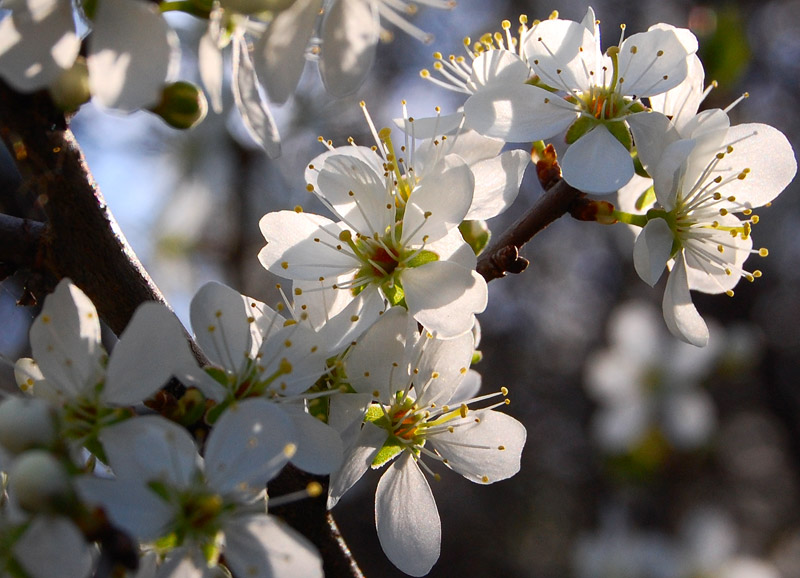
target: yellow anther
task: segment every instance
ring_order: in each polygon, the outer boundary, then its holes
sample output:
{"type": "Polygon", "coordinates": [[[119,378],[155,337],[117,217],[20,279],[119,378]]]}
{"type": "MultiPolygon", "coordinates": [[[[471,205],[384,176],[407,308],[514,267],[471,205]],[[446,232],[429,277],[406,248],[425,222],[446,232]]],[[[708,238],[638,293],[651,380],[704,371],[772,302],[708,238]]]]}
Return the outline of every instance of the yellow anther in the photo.
{"type": "Polygon", "coordinates": [[[734,291],[729,289],[725,292],[728,297],[733,297],[734,295],[734,291]]]}
{"type": "Polygon", "coordinates": [[[465,404],[461,404],[460,409],[459,407],[459,412],[462,418],[466,417],[468,413],[468,406],[465,404]]]}
{"type": "Polygon", "coordinates": [[[553,10],[549,16],[548,18],[551,20],[557,19],[559,15],[559,13],[557,10],[553,10]]]}
{"type": "Polygon", "coordinates": [[[755,278],[759,278],[761,277],[763,273],[762,274],[761,270],[754,270],[753,273],[753,277],[755,278]]]}
{"type": "Polygon", "coordinates": [[[290,374],[292,371],[292,365],[286,358],[282,358],[279,364],[279,369],[281,374],[290,374]]]}
{"type": "Polygon", "coordinates": [[[294,293],[297,297],[298,296],[302,295],[303,292],[301,288],[296,288],[294,289],[294,293]]]}
{"type": "Polygon", "coordinates": [[[303,211],[303,210],[302,206],[298,205],[294,207],[294,211],[297,213],[302,213],[303,211]]]}
{"type": "Polygon", "coordinates": [[[509,30],[511,27],[511,22],[508,20],[503,20],[501,23],[502,28],[505,30],[509,30]]]}
{"type": "Polygon", "coordinates": [[[500,390],[503,396],[507,396],[509,392],[508,388],[502,386],[500,390]]]}
{"type": "Polygon", "coordinates": [[[309,483],[306,488],[306,491],[309,497],[317,497],[321,495],[323,491],[322,485],[318,482],[313,481],[309,483]]]}
{"type": "Polygon", "coordinates": [[[488,476],[484,476],[486,475],[482,476],[481,481],[484,483],[488,483],[489,481],[489,480],[488,476]]]}
{"type": "Polygon", "coordinates": [[[281,267],[284,269],[288,269],[289,265],[290,264],[286,261],[282,261],[284,262],[281,262],[281,267]]]}
{"type": "Polygon", "coordinates": [[[763,257],[767,257],[769,253],[768,249],[766,248],[760,248],[758,251],[759,256],[763,257]]]}

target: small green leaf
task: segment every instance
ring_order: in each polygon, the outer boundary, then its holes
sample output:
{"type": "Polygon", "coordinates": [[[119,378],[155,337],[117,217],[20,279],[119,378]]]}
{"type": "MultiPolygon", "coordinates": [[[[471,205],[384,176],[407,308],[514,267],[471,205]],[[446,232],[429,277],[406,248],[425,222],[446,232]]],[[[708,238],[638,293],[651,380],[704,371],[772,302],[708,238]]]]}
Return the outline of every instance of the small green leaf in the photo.
{"type": "Polygon", "coordinates": [[[565,139],[568,144],[572,144],[588,132],[600,122],[593,118],[586,116],[581,116],[574,122],[572,124],[567,131],[565,139]]]}
{"type": "Polygon", "coordinates": [[[398,306],[407,307],[404,297],[405,297],[404,291],[399,282],[395,279],[393,284],[389,286],[389,285],[383,287],[383,291],[391,306],[398,306]]]}
{"type": "Polygon", "coordinates": [[[379,468],[402,452],[404,448],[404,445],[400,444],[395,437],[391,436],[379,451],[373,460],[371,468],[375,469],[379,468]]]}
{"type": "Polygon", "coordinates": [[[381,418],[386,416],[381,406],[377,404],[371,404],[368,408],[364,420],[366,422],[376,422],[381,418]]]}
{"type": "Polygon", "coordinates": [[[459,225],[459,229],[465,241],[473,250],[476,255],[479,255],[488,243],[491,237],[491,233],[484,220],[466,220],[459,225]]]}
{"type": "Polygon", "coordinates": [[[439,255],[431,251],[425,250],[421,250],[412,258],[406,262],[406,266],[411,268],[416,267],[432,262],[439,260],[439,255]]]}
{"type": "Polygon", "coordinates": [[[611,122],[605,124],[606,127],[613,136],[629,151],[631,150],[633,145],[631,133],[624,121],[617,121],[611,122]]]}

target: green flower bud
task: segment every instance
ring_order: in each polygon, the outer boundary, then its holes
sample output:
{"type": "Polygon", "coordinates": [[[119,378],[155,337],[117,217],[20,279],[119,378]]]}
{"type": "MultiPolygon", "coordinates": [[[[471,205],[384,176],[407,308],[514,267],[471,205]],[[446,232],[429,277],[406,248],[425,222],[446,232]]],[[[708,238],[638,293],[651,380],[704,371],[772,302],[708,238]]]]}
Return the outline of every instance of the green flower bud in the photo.
{"type": "Polygon", "coordinates": [[[485,221],[481,220],[466,220],[459,225],[459,229],[465,241],[472,249],[478,256],[487,245],[491,237],[491,233],[485,221]]]}
{"type": "Polygon", "coordinates": [[[88,75],[88,68],[84,57],[79,56],[72,67],[62,72],[53,84],[48,89],[51,97],[55,105],[64,112],[70,112],[75,111],[82,105],[89,101],[91,97],[88,75]]]}
{"type": "Polygon", "coordinates": [[[168,125],[178,129],[189,129],[201,122],[206,116],[208,109],[208,104],[204,93],[195,85],[186,81],[177,81],[164,87],[161,102],[151,111],[160,116],[168,125]]]}

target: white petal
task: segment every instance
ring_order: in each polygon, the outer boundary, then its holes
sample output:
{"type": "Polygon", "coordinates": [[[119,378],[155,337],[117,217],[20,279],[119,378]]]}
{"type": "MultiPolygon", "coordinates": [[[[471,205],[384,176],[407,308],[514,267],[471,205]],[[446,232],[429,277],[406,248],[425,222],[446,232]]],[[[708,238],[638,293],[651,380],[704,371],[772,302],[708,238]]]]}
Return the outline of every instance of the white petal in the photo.
{"type": "Polygon", "coordinates": [[[581,137],[568,148],[563,158],[562,165],[563,177],[572,186],[584,192],[599,194],[615,192],[629,182],[634,174],[634,167],[629,152],[602,124],[581,137]]]}
{"type": "Polygon", "coordinates": [[[158,480],[180,487],[186,487],[192,479],[197,470],[198,455],[195,442],[184,428],[159,416],[149,415],[130,419],[101,431],[99,437],[115,474],[119,479],[136,480],[143,484],[153,480],[158,480]]]}
{"type": "MultiPolygon", "coordinates": [[[[314,185],[315,192],[330,204],[339,217],[355,230],[369,236],[376,232],[382,234],[388,226],[394,222],[395,213],[393,199],[387,191],[384,169],[375,166],[378,160],[377,154],[363,147],[354,147],[353,150],[336,151],[324,157],[321,164],[313,163],[318,172],[309,182],[314,185]]],[[[309,176],[313,171],[307,170],[305,175],[309,176]]]]}
{"type": "Polygon", "coordinates": [[[561,101],[560,97],[538,87],[524,84],[483,89],[469,97],[464,105],[466,120],[465,126],[487,136],[501,138],[510,142],[527,142],[548,139],[565,130],[578,116],[578,110],[565,101],[561,101]]]}
{"type": "Polygon", "coordinates": [[[731,127],[724,142],[732,143],[733,151],[725,156],[716,168],[724,176],[741,173],[744,169],[750,169],[749,174],[743,179],[737,179],[727,184],[722,190],[724,196],[735,195],[737,202],[753,208],[765,205],[779,195],[792,180],[796,173],[797,166],[792,146],[780,131],[770,126],[762,124],[745,124],[731,127]],[[764,151],[768,151],[770,161],[764,162],[764,151]]]}
{"type": "Polygon", "coordinates": [[[506,50],[499,49],[485,51],[473,61],[471,75],[466,87],[473,93],[483,88],[491,87],[520,85],[525,83],[531,74],[528,66],[516,53],[506,50]]]}
{"type": "Polygon", "coordinates": [[[690,54],[675,31],[671,29],[653,29],[627,37],[620,47],[619,60],[620,76],[618,82],[622,93],[626,95],[634,95],[640,98],[662,93],[679,85],[686,77],[688,70],[687,61],[690,54]]]}
{"type": "Polygon", "coordinates": [[[192,299],[190,310],[191,321],[198,344],[212,363],[228,371],[239,374],[247,362],[247,356],[254,356],[252,332],[255,328],[255,318],[248,322],[251,315],[245,298],[235,290],[219,283],[211,282],[203,286],[192,299]]]}
{"type": "Polygon", "coordinates": [[[519,421],[503,413],[491,410],[469,411],[465,420],[454,421],[452,432],[447,430],[429,437],[429,441],[445,459],[448,466],[474,483],[489,484],[511,477],[519,471],[521,453],[526,440],[526,429],[519,421]]]}
{"type": "Polygon", "coordinates": [[[131,111],[157,104],[167,78],[176,72],[179,56],[178,41],[174,31],[168,25],[156,6],[151,3],[134,0],[104,0],[98,3],[89,44],[89,52],[87,60],[91,93],[101,105],[125,111],[131,111]]]}
{"type": "Polygon", "coordinates": [[[258,83],[251,58],[245,40],[238,35],[233,36],[233,61],[232,65],[233,77],[232,88],[235,102],[240,113],[245,127],[251,136],[266,152],[270,158],[275,158],[280,155],[280,137],[273,117],[266,103],[259,93],[258,83]]]}
{"type": "Polygon", "coordinates": [[[455,404],[459,404],[477,396],[482,384],[482,378],[480,374],[473,369],[469,369],[452,394],[448,403],[455,404]]]}
{"type": "MultiPolygon", "coordinates": [[[[738,272],[742,270],[744,263],[750,255],[753,244],[752,237],[748,235],[744,240],[740,235],[733,237],[725,230],[719,230],[717,236],[702,240],[690,239],[684,242],[684,255],[686,260],[689,289],[711,294],[717,294],[722,293],[736,286],[740,279],[738,272]],[[712,252],[717,257],[723,261],[724,265],[712,264],[707,256],[708,252],[712,252]],[[718,253],[718,246],[723,246],[723,251],[718,253]],[[728,274],[726,268],[733,273],[728,274]]],[[[738,228],[742,226],[741,222],[737,216],[729,215],[719,215],[714,219],[721,224],[721,229],[725,227],[738,228]]]]}
{"type": "Polygon", "coordinates": [[[19,358],[14,366],[15,380],[21,391],[49,401],[57,405],[61,405],[65,401],[66,397],[63,392],[45,379],[35,360],[31,358],[19,358]]]}
{"type": "MultiPolygon", "coordinates": [[[[434,141],[428,140],[428,150],[436,159],[441,155],[442,145],[450,147],[444,149],[449,154],[455,154],[462,158],[474,170],[474,166],[481,161],[492,159],[500,155],[505,143],[502,139],[487,137],[471,130],[465,130],[452,137],[448,138],[446,142],[436,145],[434,141]]],[[[415,156],[415,164],[419,164],[421,148],[422,144],[418,144],[415,156]]],[[[426,164],[433,164],[433,162],[426,162],[426,164]]]]}
{"type": "Polygon", "coordinates": [[[327,13],[322,26],[322,41],[319,65],[321,75],[327,91],[334,97],[340,97],[354,92],[362,83],[374,59],[380,28],[377,7],[373,2],[362,0],[337,0],[327,13]]]}
{"type": "Polygon", "coordinates": [[[422,576],[428,573],[440,556],[441,526],[437,508],[430,488],[423,474],[409,452],[404,452],[380,479],[376,493],[375,512],[378,537],[385,554],[394,565],[406,574],[413,576],[422,576]]]}
{"type": "Polygon", "coordinates": [[[474,314],[482,312],[487,307],[488,291],[486,283],[482,276],[455,263],[438,261],[415,268],[404,270],[401,278],[410,314],[430,331],[442,338],[452,338],[471,330],[474,323],[474,314]]]}
{"type": "Polygon", "coordinates": [[[286,578],[295,577],[322,578],[323,574],[321,558],[312,544],[304,537],[277,518],[265,515],[253,515],[237,518],[224,525],[226,562],[235,576],[256,576],[268,578],[286,578]]]}
{"type": "Polygon", "coordinates": [[[252,398],[230,406],[214,425],[205,448],[205,466],[207,483],[221,494],[239,490],[251,489],[258,492],[282,469],[294,452],[296,441],[294,427],[286,414],[273,403],[261,398],[252,398]]]}
{"type": "Polygon", "coordinates": [[[679,85],[664,93],[650,97],[650,104],[653,109],[672,118],[673,125],[685,136],[690,136],[683,132],[683,127],[697,112],[704,96],[704,70],[701,62],[697,54],[692,54],[687,61],[687,76],[679,85]]]}
{"type": "Polygon", "coordinates": [[[328,474],[336,469],[341,465],[343,453],[342,442],[337,432],[332,427],[306,412],[300,404],[284,403],[279,406],[285,411],[292,421],[296,433],[297,449],[290,462],[296,467],[306,472],[314,474],[328,474]]]}
{"type": "Polygon", "coordinates": [[[258,256],[261,263],[268,271],[287,278],[314,281],[321,277],[330,278],[348,273],[359,267],[360,263],[345,244],[338,239],[343,227],[324,217],[307,213],[297,213],[293,211],[280,211],[266,214],[258,223],[267,243],[258,256]]]}
{"type": "Polygon", "coordinates": [[[76,33],[71,4],[67,2],[49,2],[47,6],[42,6],[44,14],[36,14],[33,18],[28,14],[15,11],[0,21],[0,77],[4,78],[13,88],[22,92],[30,92],[46,87],[54,82],[63,71],[70,68],[78,55],[80,47],[80,39],[76,33]]]}
{"type": "Polygon", "coordinates": [[[12,546],[14,557],[32,578],[51,578],[55,576],[63,576],[73,578],[81,578],[90,575],[93,565],[92,551],[82,534],[68,519],[60,517],[36,516],[20,538],[12,546]]]}
{"type": "Polygon", "coordinates": [[[370,423],[365,423],[363,427],[359,432],[352,445],[345,449],[342,467],[330,475],[329,492],[327,505],[328,509],[333,508],[339,500],[362,476],[369,468],[378,452],[386,441],[388,436],[387,431],[370,423]]]}
{"type": "Polygon", "coordinates": [[[652,174],[655,193],[658,201],[666,211],[674,210],[678,194],[682,191],[687,160],[696,146],[696,141],[689,139],[674,142],[667,146],[662,155],[652,174]]]}
{"type": "Polygon", "coordinates": [[[700,347],[707,345],[709,336],[708,328],[691,301],[685,263],[681,253],[677,258],[669,276],[662,304],[665,321],[670,332],[676,337],[690,344],[700,347]]]}
{"type": "Polygon", "coordinates": [[[323,342],[324,336],[319,335],[306,325],[294,324],[286,327],[276,333],[263,343],[257,355],[259,361],[258,371],[262,373],[262,377],[274,376],[274,380],[268,386],[267,393],[271,395],[292,396],[299,395],[313,385],[315,381],[329,369],[326,362],[328,356],[327,349],[323,342]]]}
{"type": "Polygon", "coordinates": [[[193,371],[198,366],[188,344],[187,337],[182,325],[171,311],[162,303],[148,302],[139,306],[125,331],[122,334],[112,353],[107,370],[106,382],[102,392],[102,399],[107,403],[115,405],[131,405],[143,401],[165,384],[171,376],[193,371]]]}
{"type": "Polygon", "coordinates": [[[211,104],[212,110],[218,114],[223,111],[222,93],[224,66],[222,53],[212,35],[210,29],[200,39],[198,50],[198,67],[200,76],[208,94],[211,104]]]}
{"type": "Polygon", "coordinates": [[[406,331],[408,324],[408,316],[401,307],[389,309],[358,341],[346,359],[346,370],[352,387],[359,393],[377,393],[376,398],[388,403],[395,392],[405,386],[406,382],[398,383],[409,376],[406,370],[402,371],[392,365],[396,363],[400,366],[404,356],[406,331]],[[397,383],[393,384],[390,377],[397,374],[397,383]]]}
{"type": "Polygon", "coordinates": [[[632,133],[638,156],[648,174],[652,175],[663,154],[665,148],[674,141],[678,140],[680,136],[667,117],[660,113],[656,112],[645,111],[627,116],[626,118],[632,133]]]}
{"type": "Polygon", "coordinates": [[[488,219],[498,215],[505,211],[516,199],[525,170],[530,163],[530,155],[523,150],[514,150],[505,152],[494,158],[479,162],[471,166],[475,181],[473,200],[465,219],[488,219]]]}
{"type": "Polygon", "coordinates": [[[423,334],[421,339],[425,340],[424,347],[424,353],[418,363],[412,364],[411,369],[415,376],[415,389],[417,393],[417,400],[421,407],[435,402],[439,405],[449,403],[470,365],[474,350],[474,340],[471,333],[466,333],[456,338],[447,340],[430,338],[423,334]],[[430,384],[423,389],[423,387],[430,378],[430,384]]]}
{"type": "Polygon", "coordinates": [[[443,135],[451,135],[460,129],[464,123],[464,114],[462,109],[453,113],[446,115],[437,114],[435,117],[413,117],[413,119],[394,119],[395,124],[414,139],[431,139],[439,137],[443,135]]]}
{"type": "Polygon", "coordinates": [[[279,104],[284,103],[294,91],[300,78],[306,59],[305,50],[314,31],[314,26],[322,5],[322,0],[298,0],[287,9],[279,13],[271,23],[256,45],[254,53],[254,65],[258,75],[271,100],[279,104]]]}
{"type": "Polygon", "coordinates": [[[542,22],[529,33],[524,47],[528,62],[544,83],[554,88],[571,92],[575,89],[584,91],[596,83],[596,79],[588,74],[598,69],[595,36],[583,25],[573,21],[556,19],[542,22]]]}
{"type": "Polygon", "coordinates": [[[113,480],[87,476],[75,478],[75,485],[82,499],[88,504],[102,506],[112,523],[138,540],[145,541],[156,540],[168,533],[176,515],[172,505],[150,489],[142,479],[123,479],[113,480]]]}
{"type": "Polygon", "coordinates": [[[655,285],[661,276],[671,255],[674,240],[674,236],[666,220],[659,218],[654,218],[648,222],[637,238],[634,247],[634,266],[640,278],[651,286],[655,285]]]}
{"type": "MultiPolygon", "coordinates": [[[[334,316],[319,329],[320,341],[324,346],[329,356],[337,354],[351,343],[359,338],[361,334],[374,324],[385,309],[383,297],[378,290],[366,289],[353,299],[347,306],[334,316]]],[[[352,297],[346,290],[336,292],[344,294],[348,297],[352,297]]]]}
{"type": "Polygon", "coordinates": [[[458,155],[448,155],[440,162],[426,170],[418,186],[410,193],[403,220],[403,245],[420,245],[426,242],[433,242],[446,236],[450,230],[457,228],[467,213],[472,203],[474,187],[474,177],[468,165],[458,155]]]}
{"type": "Polygon", "coordinates": [[[30,338],[33,355],[42,373],[52,386],[70,397],[80,394],[85,388],[92,387],[101,376],[100,359],[104,353],[100,341],[100,327],[97,313],[94,306],[87,296],[66,278],[60,282],[53,293],[46,298],[40,315],[34,320],[30,332],[30,338]]]}
{"type": "Polygon", "coordinates": [[[373,399],[373,394],[351,393],[340,395],[335,395],[330,398],[328,424],[339,433],[345,448],[351,447],[360,433],[367,409],[373,399]]]}

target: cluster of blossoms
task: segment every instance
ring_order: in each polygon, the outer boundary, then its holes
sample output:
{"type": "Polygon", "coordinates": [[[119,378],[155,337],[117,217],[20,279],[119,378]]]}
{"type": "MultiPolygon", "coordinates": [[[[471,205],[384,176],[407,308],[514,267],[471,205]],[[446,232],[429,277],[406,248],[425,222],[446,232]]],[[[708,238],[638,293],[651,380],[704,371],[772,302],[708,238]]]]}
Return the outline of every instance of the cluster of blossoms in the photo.
{"type": "Polygon", "coordinates": [[[663,24],[652,26],[647,32],[628,36],[602,53],[598,20],[590,8],[581,22],[562,20],[554,13],[550,19],[528,25],[527,17],[520,17],[519,38],[512,36],[510,21],[503,21],[504,33],[488,34],[475,43],[464,39],[468,57],[437,54],[433,72],[422,70],[422,76],[441,86],[468,95],[462,110],[450,117],[450,122],[482,134],[514,142],[543,140],[562,134],[568,146],[561,162],[565,181],[585,193],[606,194],[619,191],[626,198],[632,194],[639,215],[613,209],[600,212],[605,222],[624,222],[642,228],[634,248],[635,270],[644,281],[654,286],[666,267],[670,272],[663,301],[664,318],[673,336],[699,347],[708,344],[708,329],[691,301],[690,290],[730,294],[741,277],[751,281],[761,273],[743,268],[749,254],[767,255],[766,248],[753,249],[751,230],[758,220],[752,209],[771,203],[792,180],[797,170],[793,151],[786,137],[775,128],[761,124],[731,126],[726,110],[697,111],[705,95],[703,67],[696,55],[697,41],[692,32],[663,24]],[[636,169],[647,181],[633,177],[636,169]]]}
{"type": "MultiPolygon", "coordinates": [[[[55,103],[64,110],[73,111],[91,98],[102,107],[125,112],[149,108],[177,128],[189,128],[204,118],[208,105],[204,94],[188,81],[175,82],[180,56],[179,38],[163,15],[169,12],[184,12],[209,23],[198,46],[198,72],[215,112],[222,112],[223,50],[232,46],[232,90],[237,109],[249,134],[272,156],[280,155],[280,137],[263,91],[273,103],[282,104],[295,92],[306,60],[318,58],[321,77],[329,93],[336,97],[354,92],[362,83],[373,62],[378,41],[392,36],[381,24],[383,20],[427,43],[433,39],[404,18],[416,12],[416,7],[402,2],[382,0],[173,0],[98,0],[73,2],[69,0],[3,0],[0,7],[10,13],[0,20],[0,77],[21,93],[48,89],[55,103]],[[80,49],[85,39],[86,51],[80,49]]],[[[423,0],[423,4],[440,9],[451,9],[456,3],[446,0],[423,0]]]]}
{"type": "MultiPolygon", "coordinates": [[[[562,160],[564,181],[588,193],[630,192],[635,171],[651,181],[634,191],[636,212],[608,209],[602,218],[640,227],[633,254],[637,274],[652,286],[669,269],[662,309],[668,327],[675,336],[694,345],[706,345],[709,331],[690,300],[690,290],[728,294],[741,277],[751,280],[760,275],[743,267],[752,249],[753,209],[771,202],[793,178],[797,167],[790,144],[778,130],[761,124],[731,126],[725,110],[696,112],[706,91],[692,33],[661,24],[601,51],[599,25],[591,9],[580,23],[553,18],[530,24],[522,17],[517,38],[506,21],[502,33],[464,42],[468,57],[441,58],[422,77],[468,96],[462,109],[450,115],[395,121],[400,130],[378,129],[361,103],[375,145],[332,145],[307,165],[306,186],[335,218],[306,213],[302,208],[266,214],[259,223],[266,242],[257,258],[268,271],[291,281],[293,300],[277,310],[218,283],[204,285],[190,305],[194,339],[210,364],[200,368],[175,317],[161,304],[142,305],[109,355],[101,345],[98,315],[89,299],[66,279],[59,284],[31,328],[32,358],[17,361],[16,376],[23,393],[0,404],[1,467],[8,475],[8,497],[0,513],[0,570],[13,576],[89,576],[96,568],[139,567],[138,577],[261,576],[321,576],[321,559],[309,542],[266,512],[291,496],[267,496],[266,486],[288,464],[312,474],[330,475],[329,509],[370,469],[384,469],[375,496],[375,523],[382,548],[393,565],[413,576],[425,575],[439,557],[441,526],[428,478],[438,480],[437,463],[478,484],[490,484],[516,475],[527,432],[521,423],[496,409],[506,404],[507,389],[479,396],[480,377],[470,368],[476,357],[477,315],[486,309],[489,290],[475,266],[485,240],[473,233],[514,202],[531,155],[521,150],[503,150],[506,142],[541,141],[563,134],[568,146],[562,160]]],[[[20,91],[47,87],[58,99],[60,78],[85,65],[90,94],[105,106],[126,110],[157,106],[175,55],[173,34],[159,12],[182,10],[209,21],[200,46],[200,73],[216,109],[221,106],[223,48],[233,45],[233,93],[246,125],[268,152],[277,153],[278,136],[260,87],[276,102],[283,102],[295,91],[308,51],[319,57],[323,81],[334,95],[357,88],[374,56],[382,18],[419,37],[423,34],[398,15],[405,2],[376,0],[236,0],[147,4],[134,0],[101,0],[76,6],[91,29],[84,65],[71,2],[65,0],[5,1],[10,13],[0,23],[0,75],[20,91]]],[[[647,409],[624,407],[619,412],[640,421],[647,409]]],[[[313,483],[299,493],[318,495],[323,487],[313,483]]],[[[425,4],[444,9],[450,2],[429,0],[425,4]]]]}

